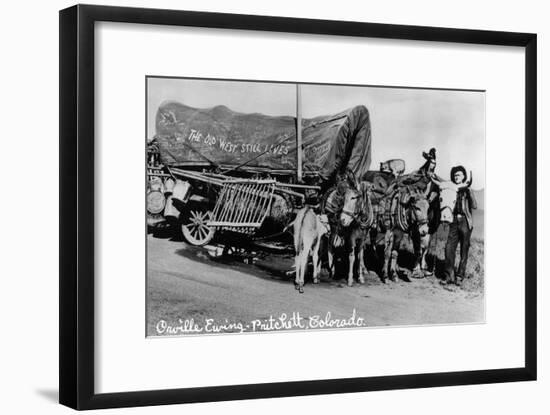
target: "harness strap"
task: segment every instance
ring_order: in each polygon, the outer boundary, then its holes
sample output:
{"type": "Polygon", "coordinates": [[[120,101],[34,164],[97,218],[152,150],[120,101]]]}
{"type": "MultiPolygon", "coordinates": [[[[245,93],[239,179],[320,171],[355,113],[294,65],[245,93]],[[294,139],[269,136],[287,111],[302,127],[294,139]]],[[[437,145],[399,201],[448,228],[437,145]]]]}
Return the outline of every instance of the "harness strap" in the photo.
{"type": "Polygon", "coordinates": [[[351,212],[345,209],[342,209],[341,213],[346,215],[352,218],[353,219],[357,218],[356,217],[356,216],[355,212],[351,212]]]}
{"type": "Polygon", "coordinates": [[[407,214],[406,210],[403,205],[403,204],[398,202],[398,210],[397,208],[398,213],[397,217],[398,219],[398,223],[402,231],[407,232],[409,229],[409,224],[407,218],[407,214]]]}

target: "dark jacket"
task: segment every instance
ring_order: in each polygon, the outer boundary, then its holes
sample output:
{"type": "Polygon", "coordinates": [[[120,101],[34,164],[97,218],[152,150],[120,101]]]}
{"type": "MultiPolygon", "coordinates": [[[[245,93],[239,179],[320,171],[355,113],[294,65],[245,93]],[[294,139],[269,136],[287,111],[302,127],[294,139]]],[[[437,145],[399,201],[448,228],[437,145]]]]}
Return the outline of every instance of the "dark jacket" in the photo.
{"type": "Polygon", "coordinates": [[[458,190],[455,213],[458,209],[458,211],[465,215],[470,231],[473,227],[472,209],[477,209],[477,202],[474,195],[473,191],[469,188],[458,190]]]}

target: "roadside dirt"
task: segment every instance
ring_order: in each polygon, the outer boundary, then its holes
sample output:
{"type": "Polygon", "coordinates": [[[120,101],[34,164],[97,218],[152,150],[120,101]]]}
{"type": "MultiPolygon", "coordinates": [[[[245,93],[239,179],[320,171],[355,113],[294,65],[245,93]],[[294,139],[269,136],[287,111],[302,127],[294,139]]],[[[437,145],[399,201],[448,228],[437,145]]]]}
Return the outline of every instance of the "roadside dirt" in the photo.
{"type": "Polygon", "coordinates": [[[382,283],[374,272],[370,272],[365,284],[348,287],[343,280],[330,281],[323,272],[320,284],[306,283],[304,295],[295,291],[292,279],[283,272],[291,268],[293,257],[268,257],[254,265],[245,263],[225,257],[217,258],[210,257],[211,247],[196,248],[179,241],[158,238],[148,235],[148,273],[147,277],[148,297],[148,336],[167,335],[166,327],[193,324],[203,327],[208,318],[212,324],[226,327],[225,331],[240,331],[233,325],[241,323],[247,332],[252,321],[267,321],[271,318],[280,319],[285,313],[287,317],[298,314],[306,320],[314,315],[324,319],[330,313],[330,319],[350,319],[355,309],[355,317],[363,319],[363,326],[413,325],[471,323],[484,322],[484,302],[483,289],[473,291],[454,286],[442,286],[435,276],[407,281],[382,283]]]}

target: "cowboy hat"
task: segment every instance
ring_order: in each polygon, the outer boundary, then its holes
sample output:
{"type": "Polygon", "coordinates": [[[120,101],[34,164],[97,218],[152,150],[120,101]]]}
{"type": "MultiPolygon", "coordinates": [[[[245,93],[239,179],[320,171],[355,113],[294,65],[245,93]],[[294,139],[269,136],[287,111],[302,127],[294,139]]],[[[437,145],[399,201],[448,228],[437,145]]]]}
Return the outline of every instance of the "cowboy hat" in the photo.
{"type": "Polygon", "coordinates": [[[450,174],[450,178],[454,183],[454,177],[455,173],[459,172],[459,171],[463,173],[464,177],[463,182],[465,182],[467,178],[467,174],[466,170],[462,165],[458,165],[451,168],[450,174]]]}

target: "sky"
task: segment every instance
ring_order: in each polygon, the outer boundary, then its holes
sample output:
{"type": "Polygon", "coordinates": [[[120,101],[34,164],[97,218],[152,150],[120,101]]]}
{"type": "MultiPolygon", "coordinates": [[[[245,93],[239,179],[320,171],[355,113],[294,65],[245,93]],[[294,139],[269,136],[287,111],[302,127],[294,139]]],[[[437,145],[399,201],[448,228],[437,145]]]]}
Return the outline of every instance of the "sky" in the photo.
{"type": "MultiPolygon", "coordinates": [[[[439,90],[365,86],[311,85],[301,85],[302,113],[303,118],[334,114],[357,105],[367,106],[371,117],[372,139],[372,170],[378,169],[380,162],[394,158],[405,159],[407,172],[418,168],[424,161],[421,151],[428,151],[432,146],[437,149],[437,174],[447,179],[452,166],[462,164],[473,174],[473,189],[485,188],[485,93],[476,91],[439,90]]],[[[170,78],[148,78],[147,105],[147,139],[152,139],[155,134],[154,122],[157,109],[162,102],[169,100],[177,101],[192,107],[203,108],[224,105],[237,112],[250,113],[256,112],[274,116],[285,115],[296,116],[296,84],[253,82],[198,80],[170,78]]]]}

